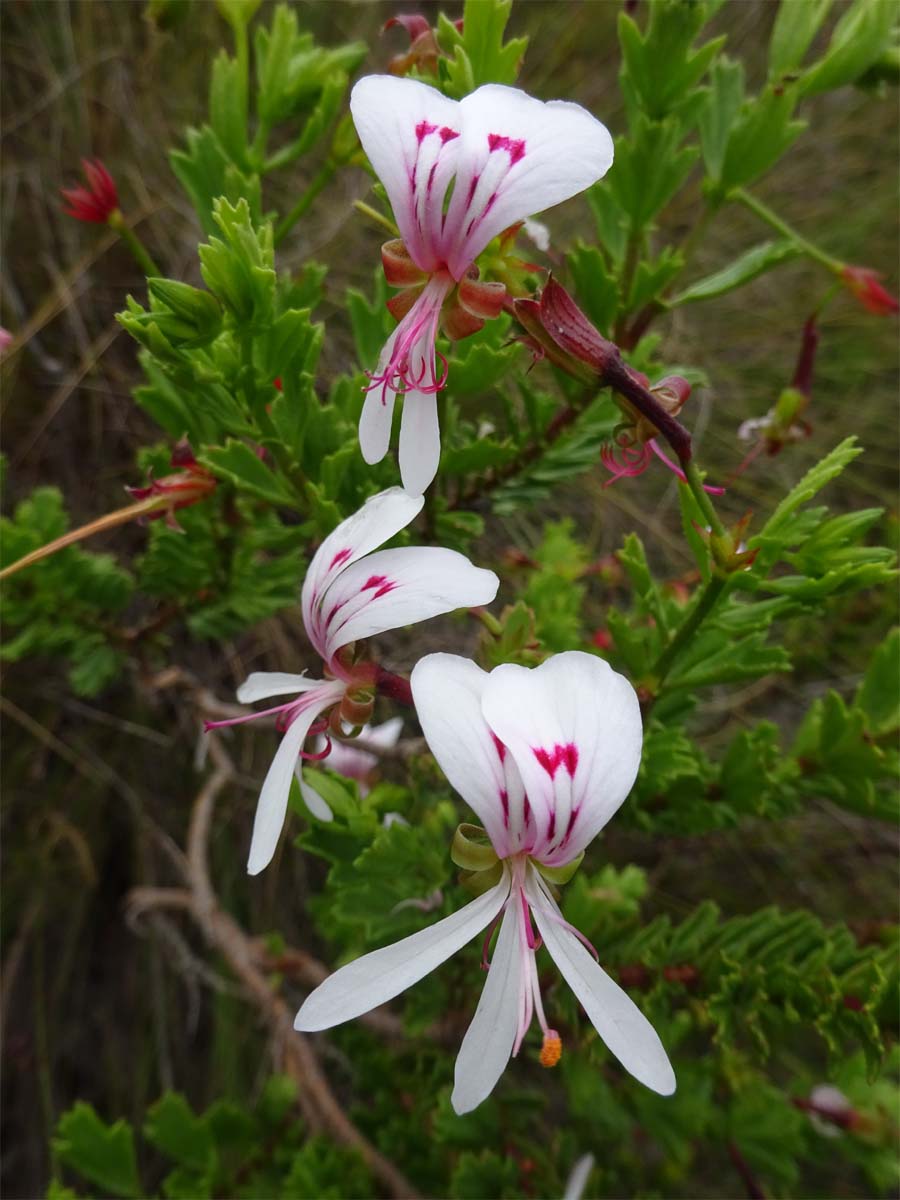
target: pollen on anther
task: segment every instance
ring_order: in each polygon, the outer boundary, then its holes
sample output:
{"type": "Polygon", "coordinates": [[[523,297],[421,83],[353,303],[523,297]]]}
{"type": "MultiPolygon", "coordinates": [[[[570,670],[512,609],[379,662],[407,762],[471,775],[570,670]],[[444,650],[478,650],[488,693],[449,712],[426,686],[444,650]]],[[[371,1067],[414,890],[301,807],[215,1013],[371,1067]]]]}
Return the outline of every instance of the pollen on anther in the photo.
{"type": "Polygon", "coordinates": [[[539,1058],[540,1064],[546,1068],[551,1068],[557,1065],[560,1060],[562,1052],[562,1044],[561,1039],[557,1031],[549,1028],[544,1034],[543,1043],[539,1058]]]}

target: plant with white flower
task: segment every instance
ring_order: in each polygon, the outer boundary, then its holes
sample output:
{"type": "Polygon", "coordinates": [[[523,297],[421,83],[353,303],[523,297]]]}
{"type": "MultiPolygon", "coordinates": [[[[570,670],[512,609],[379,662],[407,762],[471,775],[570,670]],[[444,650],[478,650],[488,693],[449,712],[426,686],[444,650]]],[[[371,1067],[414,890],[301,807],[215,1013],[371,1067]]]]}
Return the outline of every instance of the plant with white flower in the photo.
{"type": "Polygon", "coordinates": [[[401,239],[384,245],[382,256],[387,283],[402,289],[387,305],[400,322],[385,345],[371,379],[359,426],[361,452],[368,463],[380,462],[388,450],[396,395],[404,395],[399,447],[401,477],[407,490],[421,493],[435,477],[441,452],[436,396],[446,383],[447,366],[435,345],[439,327],[453,340],[478,331],[486,319],[498,316],[507,297],[503,282],[480,280],[475,261],[493,239],[512,226],[577,194],[602,178],[613,162],[613,141],[606,128],[578,104],[561,101],[541,102],[514,88],[494,84],[484,85],[457,103],[421,82],[389,76],[368,76],[355,84],[349,105],[363,147],[390,200],[401,239]]]}
{"type": "Polygon", "coordinates": [[[311,561],[301,592],[302,616],[307,635],[323,662],[324,680],[281,672],[253,672],[237,691],[242,704],[286,694],[297,698],[246,716],[207,724],[207,729],[233,725],[273,715],[283,736],[263,784],[255,816],[247,872],[257,874],[270,862],[285,821],[292,779],[296,774],[306,806],[322,821],[333,816],[326,802],[303,780],[299,762],[304,759],[324,759],[331,748],[327,736],[324,749],[303,751],[309,735],[335,733],[359,732],[370,716],[377,691],[408,699],[408,683],[360,656],[355,642],[460,608],[484,605],[493,601],[500,583],[494,572],[476,567],[463,554],[441,547],[404,547],[372,552],[408,525],[422,509],[423,500],[394,487],[374,496],[324,540],[311,561]]]}
{"type": "Polygon", "coordinates": [[[391,946],[374,951],[339,969],[307,998],[295,1020],[295,1029],[310,1032],[337,1025],[388,1001],[426,975],[486,928],[483,966],[494,930],[500,928],[482,995],[456,1061],[452,1103],[457,1114],[471,1111],[490,1094],[512,1055],[517,1054],[535,1015],[543,1034],[541,1065],[554,1066],[561,1054],[561,1038],[546,1018],[538,981],[536,954],[542,942],[609,1049],[632,1075],[654,1091],[667,1096],[675,1090],[675,1076],[658,1035],[629,997],[598,965],[596,951],[562,915],[553,891],[573,876],[588,846],[629,794],[640,763],[642,732],[639,704],[632,686],[599,657],[571,650],[530,669],[506,663],[487,674],[467,658],[435,653],[419,661],[412,674],[413,697],[426,740],[445,775],[482,821],[483,828],[462,824],[454,838],[453,856],[480,895],[463,909],[391,946]]]}

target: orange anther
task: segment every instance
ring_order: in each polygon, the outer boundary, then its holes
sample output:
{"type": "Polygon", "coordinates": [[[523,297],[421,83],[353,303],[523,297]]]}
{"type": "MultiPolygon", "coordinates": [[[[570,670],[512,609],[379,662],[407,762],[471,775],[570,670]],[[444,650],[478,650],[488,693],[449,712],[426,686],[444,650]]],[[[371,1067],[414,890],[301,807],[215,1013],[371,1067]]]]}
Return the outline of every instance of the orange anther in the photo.
{"type": "Polygon", "coordinates": [[[539,1059],[541,1065],[547,1069],[557,1065],[561,1057],[562,1051],[562,1043],[559,1034],[554,1029],[550,1029],[545,1032],[539,1059]]]}

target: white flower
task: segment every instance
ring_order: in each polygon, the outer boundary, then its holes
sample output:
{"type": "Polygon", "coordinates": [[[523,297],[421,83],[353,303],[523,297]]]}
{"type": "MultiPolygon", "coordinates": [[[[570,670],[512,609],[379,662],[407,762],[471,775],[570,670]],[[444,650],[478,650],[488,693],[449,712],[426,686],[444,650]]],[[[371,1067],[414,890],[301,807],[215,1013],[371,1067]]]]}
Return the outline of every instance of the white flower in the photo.
{"type": "Polygon", "coordinates": [[[675,1076],[657,1034],[625,992],[598,966],[580,934],[563,917],[547,881],[561,880],[628,795],[639,767],[642,735],[638,700],[630,684],[603,660],[579,651],[555,656],[534,670],[504,664],[488,675],[468,660],[445,654],[429,655],[418,663],[412,674],[413,697],[428,744],[451,783],[480,818],[491,844],[476,847],[484,866],[500,876],[496,883],[466,907],[428,928],[342,967],[308,997],[294,1022],[298,1031],[322,1030],[357,1016],[393,998],[439,965],[484,929],[500,928],[483,993],[457,1059],[452,1104],[458,1113],[470,1112],[490,1094],[511,1056],[517,1053],[535,1013],[545,1037],[540,1062],[550,1067],[558,1060],[562,1043],[543,1013],[535,956],[541,940],[611,1052],[641,1083],[666,1096],[675,1090],[675,1076]]]}
{"type": "Polygon", "coordinates": [[[436,374],[435,341],[445,303],[456,292],[456,317],[447,334],[458,338],[479,328],[484,318],[498,315],[505,295],[502,283],[478,283],[474,262],[492,239],[514,224],[574,196],[601,178],[613,162],[613,141],[605,127],[577,104],[561,101],[541,102],[516,89],[494,84],[484,85],[458,103],[419,81],[389,76],[368,76],[357,82],[351,95],[350,109],[363,147],[389,198],[408,260],[405,264],[395,248],[385,263],[389,284],[421,286],[416,298],[403,316],[383,349],[363,410],[359,428],[362,455],[369,464],[382,460],[388,448],[395,396],[405,394],[398,455],[402,480],[408,491],[420,494],[436,475],[440,452],[436,394],[445,385],[446,369],[436,374]]]}
{"type": "Polygon", "coordinates": [[[409,524],[422,508],[423,500],[395,487],[370,498],[359,511],[339,525],[323,542],[311,561],[301,592],[302,617],[308,636],[324,663],[325,681],[279,672],[255,672],[237,690],[241,703],[291,694],[298,698],[247,717],[207,724],[217,728],[275,713],[283,737],[262,786],[253,829],[248,865],[249,874],[257,874],[271,861],[286,815],[291,782],[296,766],[304,800],[312,813],[324,821],[332,818],[331,810],[321,797],[303,782],[297,758],[323,758],[325,753],[303,753],[303,746],[310,733],[323,733],[328,723],[315,718],[358,693],[364,702],[374,696],[379,670],[373,663],[351,661],[344,648],[357,641],[463,607],[490,604],[500,584],[494,572],[476,567],[463,555],[445,548],[415,547],[373,551],[409,524]]]}

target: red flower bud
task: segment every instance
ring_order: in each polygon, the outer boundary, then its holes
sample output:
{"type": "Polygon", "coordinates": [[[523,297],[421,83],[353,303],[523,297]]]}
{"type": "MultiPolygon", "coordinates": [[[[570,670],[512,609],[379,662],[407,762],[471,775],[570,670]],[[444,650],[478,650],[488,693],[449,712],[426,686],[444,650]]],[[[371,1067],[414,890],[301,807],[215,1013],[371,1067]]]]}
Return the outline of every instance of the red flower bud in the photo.
{"type": "Polygon", "coordinates": [[[854,266],[844,266],[840,273],[841,280],[867,310],[876,315],[890,315],[900,311],[900,302],[880,283],[881,275],[873,269],[854,266]]]}
{"type": "Polygon", "coordinates": [[[82,166],[87,185],[61,190],[60,194],[68,205],[65,211],[68,215],[85,222],[104,224],[108,222],[110,215],[120,206],[115,183],[102,162],[98,159],[91,160],[83,159],[82,166]]]}
{"type": "Polygon", "coordinates": [[[388,65],[389,72],[394,75],[402,76],[415,69],[435,75],[438,75],[438,60],[440,52],[435,33],[430,26],[428,20],[420,14],[399,14],[387,21],[383,27],[382,33],[395,26],[401,26],[410,37],[410,48],[407,54],[394,56],[388,65]]]}

